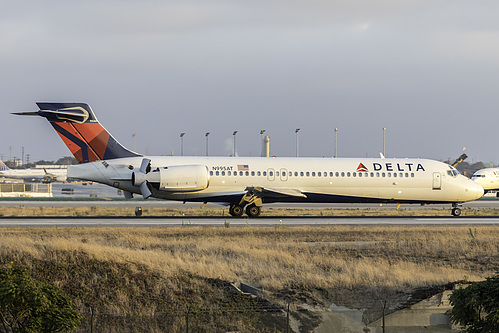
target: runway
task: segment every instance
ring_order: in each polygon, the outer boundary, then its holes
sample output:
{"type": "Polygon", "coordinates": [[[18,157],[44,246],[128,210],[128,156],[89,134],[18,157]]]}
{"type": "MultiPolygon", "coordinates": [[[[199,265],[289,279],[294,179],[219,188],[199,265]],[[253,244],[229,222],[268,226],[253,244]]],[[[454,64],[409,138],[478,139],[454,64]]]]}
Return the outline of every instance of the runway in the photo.
{"type": "Polygon", "coordinates": [[[211,217],[188,217],[184,218],[174,217],[75,217],[55,217],[51,218],[41,217],[0,217],[0,227],[150,227],[154,226],[171,227],[186,227],[201,226],[224,227],[275,227],[322,226],[438,226],[487,225],[499,226],[499,217],[288,217],[284,218],[264,217],[255,219],[211,217]]]}

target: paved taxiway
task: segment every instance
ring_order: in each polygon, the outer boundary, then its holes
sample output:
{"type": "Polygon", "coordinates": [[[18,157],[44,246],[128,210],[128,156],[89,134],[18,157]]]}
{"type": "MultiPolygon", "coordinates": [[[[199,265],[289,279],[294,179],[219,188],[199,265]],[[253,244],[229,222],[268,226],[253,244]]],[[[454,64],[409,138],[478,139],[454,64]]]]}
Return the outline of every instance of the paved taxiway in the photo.
{"type": "MultiPolygon", "coordinates": [[[[230,217],[156,217],[145,216],[141,217],[108,217],[104,218],[82,217],[57,217],[53,218],[25,217],[0,217],[0,227],[53,227],[57,226],[78,227],[115,227],[182,226],[195,225],[200,226],[224,226],[228,221],[231,227],[246,226],[283,226],[366,225],[499,225],[499,217],[363,217],[263,217],[255,219],[236,218],[230,217]]],[[[0,200],[0,207],[87,207],[91,206],[102,207],[120,207],[134,209],[136,207],[181,209],[202,207],[200,203],[186,203],[152,199],[144,200],[140,198],[131,200],[122,200],[123,196],[113,188],[101,184],[85,185],[74,183],[68,184],[53,184],[54,199],[38,200],[14,199],[0,200]],[[70,196],[63,194],[62,188],[74,188],[74,194],[70,196]],[[97,196],[95,200],[89,198],[97,196]]],[[[397,204],[386,204],[382,206],[378,204],[288,204],[280,203],[264,205],[264,209],[273,208],[348,209],[395,209],[397,204]]],[[[463,204],[465,208],[478,209],[488,208],[499,209],[499,200],[494,196],[463,204]]],[[[450,204],[440,204],[423,206],[417,205],[402,205],[402,209],[418,209],[422,208],[445,209],[450,211],[450,204]]],[[[217,209],[223,206],[209,203],[205,209],[217,209]]]]}
{"type": "Polygon", "coordinates": [[[336,225],[351,226],[397,226],[404,225],[419,226],[426,225],[445,226],[468,225],[499,225],[499,217],[288,217],[284,218],[266,217],[254,219],[235,218],[229,217],[225,218],[217,217],[208,218],[204,217],[188,217],[184,218],[172,217],[107,217],[103,218],[83,217],[56,217],[52,218],[26,217],[1,217],[0,222],[0,227],[124,227],[179,226],[227,226],[229,222],[231,227],[264,227],[287,226],[332,226],[336,225]]]}

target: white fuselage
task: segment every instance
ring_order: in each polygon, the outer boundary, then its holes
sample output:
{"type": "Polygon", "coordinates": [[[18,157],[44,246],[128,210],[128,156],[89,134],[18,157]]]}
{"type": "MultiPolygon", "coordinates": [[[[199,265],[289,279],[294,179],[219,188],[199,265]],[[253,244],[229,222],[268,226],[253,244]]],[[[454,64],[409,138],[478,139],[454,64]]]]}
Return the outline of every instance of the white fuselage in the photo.
{"type": "Polygon", "coordinates": [[[0,177],[3,177],[17,179],[25,179],[29,180],[34,179],[46,179],[62,181],[66,181],[67,177],[67,169],[9,169],[7,170],[0,171],[0,177]]]}
{"type": "Polygon", "coordinates": [[[176,189],[173,183],[164,181],[152,190],[153,197],[172,200],[216,202],[235,202],[244,195],[248,187],[260,187],[276,195],[266,196],[262,202],[383,202],[406,203],[458,203],[475,200],[481,197],[484,191],[481,186],[458,173],[453,167],[437,161],[420,159],[344,158],[278,158],[256,157],[188,157],[144,156],[92,162],[68,167],[68,177],[106,184],[131,193],[141,193],[139,187],[132,184],[132,174],[140,168],[143,159],[150,159],[152,172],[174,167],[181,171],[184,166],[186,171],[191,169],[186,166],[202,166],[206,168],[206,184],[203,189],[182,188],[182,184],[176,189]]]}
{"type": "Polygon", "coordinates": [[[487,168],[476,171],[471,179],[482,186],[486,192],[488,191],[499,190],[499,168],[487,168]]]}

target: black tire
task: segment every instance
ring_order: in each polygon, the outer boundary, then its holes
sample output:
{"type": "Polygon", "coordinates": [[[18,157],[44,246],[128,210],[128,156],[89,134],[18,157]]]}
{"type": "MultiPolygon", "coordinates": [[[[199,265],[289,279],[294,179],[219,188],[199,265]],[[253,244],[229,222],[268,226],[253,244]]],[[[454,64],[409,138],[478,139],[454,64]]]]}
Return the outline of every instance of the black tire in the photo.
{"type": "Polygon", "coordinates": [[[244,211],[242,207],[238,205],[231,205],[229,209],[229,213],[233,216],[236,217],[241,217],[244,211]]]}
{"type": "Polygon", "coordinates": [[[261,207],[259,207],[255,205],[249,205],[246,209],[246,213],[249,217],[254,218],[259,216],[261,212],[261,207]]]}
{"type": "Polygon", "coordinates": [[[461,209],[459,208],[453,208],[452,211],[452,215],[455,216],[460,216],[461,214],[461,209]]]}

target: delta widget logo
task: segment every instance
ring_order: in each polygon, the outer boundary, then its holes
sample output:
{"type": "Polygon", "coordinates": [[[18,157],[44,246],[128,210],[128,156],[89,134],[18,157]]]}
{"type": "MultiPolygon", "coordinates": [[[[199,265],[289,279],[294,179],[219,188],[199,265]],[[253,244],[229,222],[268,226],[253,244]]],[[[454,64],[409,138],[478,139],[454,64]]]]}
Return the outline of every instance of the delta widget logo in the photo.
{"type": "Polygon", "coordinates": [[[361,163],[360,162],[356,170],[358,172],[368,172],[368,170],[366,166],[361,163]]]}

